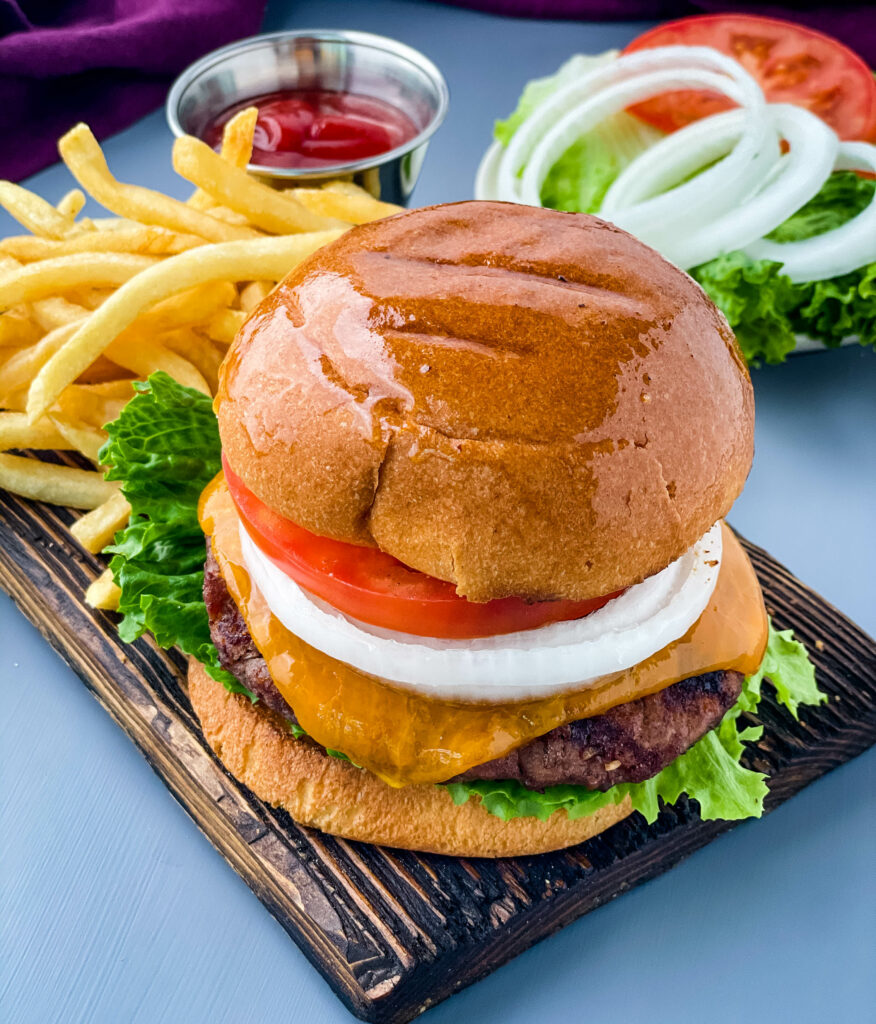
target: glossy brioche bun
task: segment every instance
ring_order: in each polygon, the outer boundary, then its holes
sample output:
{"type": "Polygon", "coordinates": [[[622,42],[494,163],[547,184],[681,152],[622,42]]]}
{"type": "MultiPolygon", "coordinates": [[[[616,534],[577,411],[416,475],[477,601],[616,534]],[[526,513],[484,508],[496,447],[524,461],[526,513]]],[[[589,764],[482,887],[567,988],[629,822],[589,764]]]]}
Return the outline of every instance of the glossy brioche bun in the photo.
{"type": "Polygon", "coordinates": [[[216,404],[223,447],[232,468],[260,499],[311,532],[383,549],[416,569],[455,583],[461,594],[477,602],[505,596],[586,599],[637,583],[677,558],[727,512],[742,488],[753,455],[753,396],[746,365],[725,319],[692,279],[632,236],[594,217],[494,202],[469,202],[424,208],[355,228],[298,266],[244,325],[223,366],[216,404]]]}
{"type": "Polygon", "coordinates": [[[533,817],[504,821],[490,814],[474,799],[460,806],[455,805],[446,789],[429,784],[394,789],[369,772],[327,755],[308,739],[295,739],[279,716],[239,695],[233,694],[207,675],[199,663],[190,659],[188,677],[190,698],[207,742],[231,774],[250,788],[260,799],[285,809],[298,823],[352,839],[388,846],[456,856],[502,857],[535,854],[570,846],[595,836],[632,812],[627,799],[619,805],[606,807],[585,818],[569,820],[564,810],[554,813],[545,823],[533,817]]]}

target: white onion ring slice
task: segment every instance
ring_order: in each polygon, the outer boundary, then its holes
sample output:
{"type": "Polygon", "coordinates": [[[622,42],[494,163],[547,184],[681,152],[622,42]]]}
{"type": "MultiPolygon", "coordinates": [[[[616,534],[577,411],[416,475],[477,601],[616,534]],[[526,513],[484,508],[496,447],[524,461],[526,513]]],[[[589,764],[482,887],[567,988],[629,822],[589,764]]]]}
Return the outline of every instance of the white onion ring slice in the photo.
{"type": "Polygon", "coordinates": [[[745,88],[763,101],[763,94],[755,80],[733,59],[709,47],[693,47],[680,45],[651,49],[613,59],[610,54],[604,55],[599,65],[589,72],[563,86],[536,108],[514,134],[502,156],[497,182],[499,193],[504,199],[522,201],[518,188],[518,176],[528,161],[535,147],[557,119],[600,90],[642,74],[658,70],[682,71],[695,69],[721,72],[734,82],[743,83],[745,88]]]}
{"type": "MultiPolygon", "coordinates": [[[[618,175],[606,193],[601,209],[606,216],[665,191],[706,165],[726,155],[738,141],[748,116],[746,111],[739,108],[706,117],[665,136],[641,154],[618,175]]],[[[779,150],[776,144],[774,160],[778,160],[779,150]]]]}
{"type": "Polygon", "coordinates": [[[696,266],[727,252],[744,248],[776,228],[817,194],[832,170],[839,144],[837,134],[818,117],[803,108],[787,104],[769,104],[767,110],[780,136],[790,143],[790,152],[777,163],[776,170],[758,192],[743,202],[741,206],[706,224],[698,231],[678,242],[669,258],[684,268],[696,266]]]}
{"type": "Polygon", "coordinates": [[[503,152],[503,145],[498,141],[494,141],[483,155],[476,174],[474,189],[474,199],[479,200],[498,200],[504,198],[499,194],[497,180],[498,170],[503,152]]]}
{"type": "Polygon", "coordinates": [[[373,627],[350,618],[303,590],[259,550],[241,524],[240,535],[244,559],[252,580],[275,615],[289,630],[313,647],[364,672],[426,696],[448,700],[501,702],[536,698],[588,686],[605,676],[634,666],[683,635],[704,611],[716,584],[721,558],[721,526],[719,522],[683,555],[665,569],[627,591],[587,617],[515,633],[472,640],[446,640],[417,637],[373,627]]]}
{"type": "MultiPolygon", "coordinates": [[[[783,271],[795,283],[823,280],[851,272],[876,260],[876,194],[874,200],[859,214],[838,228],[802,241],[783,243],[762,239],[746,247],[745,252],[753,259],[766,259],[784,264],[783,271]]],[[[837,158],[834,165],[834,170],[863,170],[876,172],[876,146],[868,143],[843,141],[839,143],[837,158]]]]}
{"type": "Polygon", "coordinates": [[[604,203],[600,214],[648,243],[660,248],[660,239],[671,237],[688,227],[696,227],[707,217],[726,212],[759,183],[768,169],[756,158],[769,145],[772,132],[765,115],[765,105],[759,88],[750,89],[722,75],[702,70],[679,71],[663,69],[620,82],[589,97],[559,120],[536,146],[525,169],[519,191],[522,202],[539,206],[542,185],[554,164],[577,138],[591,130],[608,116],[632,104],[673,89],[688,88],[706,89],[724,94],[745,107],[748,115],[739,141],[730,154],[696,177],[664,193],[643,200],[622,210],[609,210],[604,203]]]}

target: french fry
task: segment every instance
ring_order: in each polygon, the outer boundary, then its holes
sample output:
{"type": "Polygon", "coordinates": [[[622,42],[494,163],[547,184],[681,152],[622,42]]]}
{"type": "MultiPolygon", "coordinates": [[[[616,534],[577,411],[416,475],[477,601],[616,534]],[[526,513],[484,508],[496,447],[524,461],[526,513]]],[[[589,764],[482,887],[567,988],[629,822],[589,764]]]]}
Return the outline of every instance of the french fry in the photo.
{"type": "Polygon", "coordinates": [[[30,318],[25,307],[17,307],[0,314],[0,348],[18,347],[31,345],[39,338],[39,330],[37,326],[30,318]]]}
{"type": "MultiPolygon", "coordinates": [[[[210,215],[226,223],[233,225],[248,225],[248,219],[242,214],[223,206],[211,205],[209,209],[210,215]]],[[[211,196],[210,202],[215,203],[211,196]]]]}
{"type": "Polygon", "coordinates": [[[148,255],[164,255],[173,254],[205,244],[204,239],[193,235],[184,235],[161,228],[141,225],[101,231],[89,231],[69,236],[61,240],[46,239],[29,235],[9,237],[0,241],[0,251],[26,263],[83,252],[115,252],[148,255]]]}
{"type": "MultiPolygon", "coordinates": [[[[257,107],[250,107],[238,112],[224,125],[221,155],[223,160],[235,167],[245,168],[251,159],[254,132],[258,114],[257,107]]],[[[188,200],[189,205],[197,209],[209,209],[214,203],[212,196],[198,188],[188,200]]]]}
{"type": "Polygon", "coordinates": [[[261,278],[279,279],[301,260],[344,232],[338,230],[272,238],[262,238],[218,244],[169,257],[157,265],[149,267],[127,282],[82,324],[70,340],[41,368],[30,387],[27,409],[29,417],[35,421],[53,404],[68,385],[75,380],[140,313],[169,296],[211,281],[252,279],[254,274],[261,278]]]}
{"type": "Polygon", "coordinates": [[[103,610],[117,611],[121,592],[113,580],[111,570],[107,569],[95,580],[88,587],[85,594],[85,601],[92,608],[103,610]]]}
{"type": "Polygon", "coordinates": [[[91,384],[112,382],[131,377],[132,373],[114,363],[104,356],[100,356],[84,371],[77,377],[76,382],[80,384],[91,384]]]}
{"type": "Polygon", "coordinates": [[[93,462],[99,464],[99,451],[108,438],[107,433],[101,429],[88,424],[73,423],[59,416],[50,416],[51,421],[65,442],[60,447],[78,451],[93,462]]]}
{"type": "Polygon", "coordinates": [[[68,218],[75,219],[84,207],[86,200],[85,194],[79,189],[70,189],[57,204],[56,208],[61,215],[68,218]]]}
{"type": "Polygon", "coordinates": [[[320,184],[320,188],[329,191],[350,196],[361,196],[363,195],[371,197],[371,193],[366,190],[352,181],[343,179],[335,179],[320,184]]]}
{"type": "Polygon", "coordinates": [[[69,447],[66,439],[57,429],[54,423],[45,417],[33,424],[29,424],[26,416],[22,412],[0,412],[0,452],[11,448],[22,449],[63,449],[69,447]]]}
{"type": "Polygon", "coordinates": [[[140,222],[135,219],[113,216],[115,217],[84,218],[77,222],[75,233],[76,234],[98,230],[99,231],[108,231],[140,226],[140,222]]]}
{"type": "Polygon", "coordinates": [[[241,309],[248,314],[267,297],[274,286],[274,282],[263,281],[251,281],[241,288],[239,297],[241,309]]]}
{"type": "Polygon", "coordinates": [[[209,385],[210,393],[215,395],[218,383],[218,370],[223,358],[223,353],[208,338],[191,328],[181,328],[162,335],[157,339],[162,345],[190,361],[197,369],[209,385]]]}
{"type": "Polygon", "coordinates": [[[247,167],[252,155],[254,133],[258,116],[258,107],[252,106],[241,110],[224,125],[221,149],[221,158],[232,166],[243,169],[247,167]]]}
{"type": "Polygon", "coordinates": [[[101,473],[92,471],[40,462],[24,457],[0,453],[0,488],[29,499],[78,508],[91,509],[106,502],[118,488],[118,483],[106,481],[101,473]]]}
{"type": "Polygon", "coordinates": [[[70,291],[83,286],[94,285],[120,285],[155,264],[156,257],[118,253],[81,253],[40,261],[5,273],[0,279],[0,308],[7,308],[22,302],[28,302],[70,291]]]}
{"type": "Polygon", "coordinates": [[[66,388],[57,403],[60,412],[68,422],[76,422],[100,428],[116,418],[125,404],[135,395],[131,380],[127,379],[91,385],[73,384],[66,388]]]}
{"type": "Polygon", "coordinates": [[[82,306],[91,311],[95,309],[114,293],[115,288],[104,288],[89,286],[75,289],[71,294],[71,297],[82,306]]]}
{"type": "Polygon", "coordinates": [[[203,329],[210,339],[226,347],[232,343],[238,331],[248,316],[243,310],[224,309],[213,314],[209,320],[203,325],[203,329]]]}
{"type": "Polygon", "coordinates": [[[236,287],[229,281],[211,281],[168,297],[137,317],[130,329],[154,335],[162,332],[208,320],[215,312],[231,306],[236,297],[236,287]]]}
{"type": "Polygon", "coordinates": [[[13,393],[29,385],[40,369],[74,334],[77,326],[76,322],[63,325],[50,332],[34,345],[16,353],[6,361],[0,369],[0,402],[10,408],[13,393]]]}
{"type": "Polygon", "coordinates": [[[61,326],[77,323],[91,314],[89,309],[62,296],[50,296],[36,301],[31,304],[31,311],[34,322],[45,332],[50,332],[61,326]]]}
{"type": "Polygon", "coordinates": [[[108,347],[106,351],[107,355],[112,361],[144,378],[157,371],[163,370],[180,383],[209,395],[211,391],[203,376],[189,360],[152,340],[116,338],[108,347]]]}
{"type": "Polygon", "coordinates": [[[363,224],[399,213],[402,208],[398,206],[377,200],[364,190],[353,186],[357,192],[339,192],[323,188],[296,188],[287,190],[284,194],[292,197],[314,213],[356,224],[363,224]]]}
{"type": "Polygon", "coordinates": [[[245,170],[231,165],[205,143],[191,136],[182,136],[175,141],[173,149],[173,165],[177,173],[205,191],[221,204],[245,215],[252,224],[274,234],[317,231],[348,226],[344,222],[312,212],[287,195],[277,191],[249,176],[245,170]]]}
{"type": "Polygon", "coordinates": [[[256,234],[250,229],[226,224],[203,212],[194,209],[161,193],[139,186],[118,182],[111,174],[100,146],[87,126],[79,123],[59,140],[59,151],[63,160],[81,186],[99,202],[114,213],[147,224],[160,226],[179,233],[194,235],[215,242],[252,237],[256,234]]]}
{"type": "Polygon", "coordinates": [[[41,197],[20,186],[7,181],[0,181],[0,205],[15,219],[31,232],[42,237],[61,239],[73,226],[73,217],[65,215],[41,197]]]}
{"type": "Polygon", "coordinates": [[[23,388],[9,393],[4,396],[2,403],[4,410],[11,411],[22,412],[26,411],[27,389],[23,388]]]}
{"type": "Polygon", "coordinates": [[[118,531],[124,528],[130,517],[131,507],[121,491],[117,491],[104,503],[81,517],[71,526],[71,533],[81,546],[91,553],[98,553],[111,542],[118,531]]]}

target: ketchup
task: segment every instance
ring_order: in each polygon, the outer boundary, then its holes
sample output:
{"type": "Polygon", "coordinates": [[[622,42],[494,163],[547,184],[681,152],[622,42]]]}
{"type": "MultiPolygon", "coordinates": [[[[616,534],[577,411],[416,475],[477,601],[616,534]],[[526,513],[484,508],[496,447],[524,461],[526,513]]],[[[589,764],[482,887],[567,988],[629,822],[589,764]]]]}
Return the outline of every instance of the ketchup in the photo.
{"type": "Polygon", "coordinates": [[[209,123],[203,134],[205,141],[216,149],[220,148],[224,124],[235,114],[246,107],[257,106],[259,114],[255,129],[252,162],[259,165],[289,168],[319,168],[366,159],[389,151],[413,138],[417,133],[417,128],[408,116],[389,103],[364,95],[323,90],[290,90],[268,94],[239,103],[219,115],[209,123]]]}

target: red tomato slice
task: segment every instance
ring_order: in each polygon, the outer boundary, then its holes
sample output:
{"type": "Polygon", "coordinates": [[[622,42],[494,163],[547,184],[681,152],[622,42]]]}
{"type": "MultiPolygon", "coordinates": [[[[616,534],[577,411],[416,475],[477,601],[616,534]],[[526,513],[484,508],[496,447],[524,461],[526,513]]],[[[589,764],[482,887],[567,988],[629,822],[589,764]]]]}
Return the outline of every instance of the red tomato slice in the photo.
{"type": "Polygon", "coordinates": [[[621,592],[586,601],[546,601],[529,603],[514,597],[479,604],[458,596],[453,585],[410,568],[384,552],[315,535],[274,512],[245,486],[223,457],[224,474],[233,500],[248,534],[270,560],[304,588],[351,617],[375,626],[421,636],[448,638],[473,638],[526,630],[554,622],[580,618],[600,608],[621,592]]]}
{"type": "MultiPolygon", "coordinates": [[[[807,108],[828,123],[842,139],[865,140],[876,138],[876,81],[865,62],[836,39],[795,23],[760,16],[741,14],[718,14],[686,18],[656,26],[629,44],[624,53],[668,45],[708,45],[737,59],[761,85],[768,101],[790,103],[807,108]]],[[[638,117],[669,133],[700,118],[731,107],[730,101],[713,93],[677,90],[630,107],[638,117]]]]}

